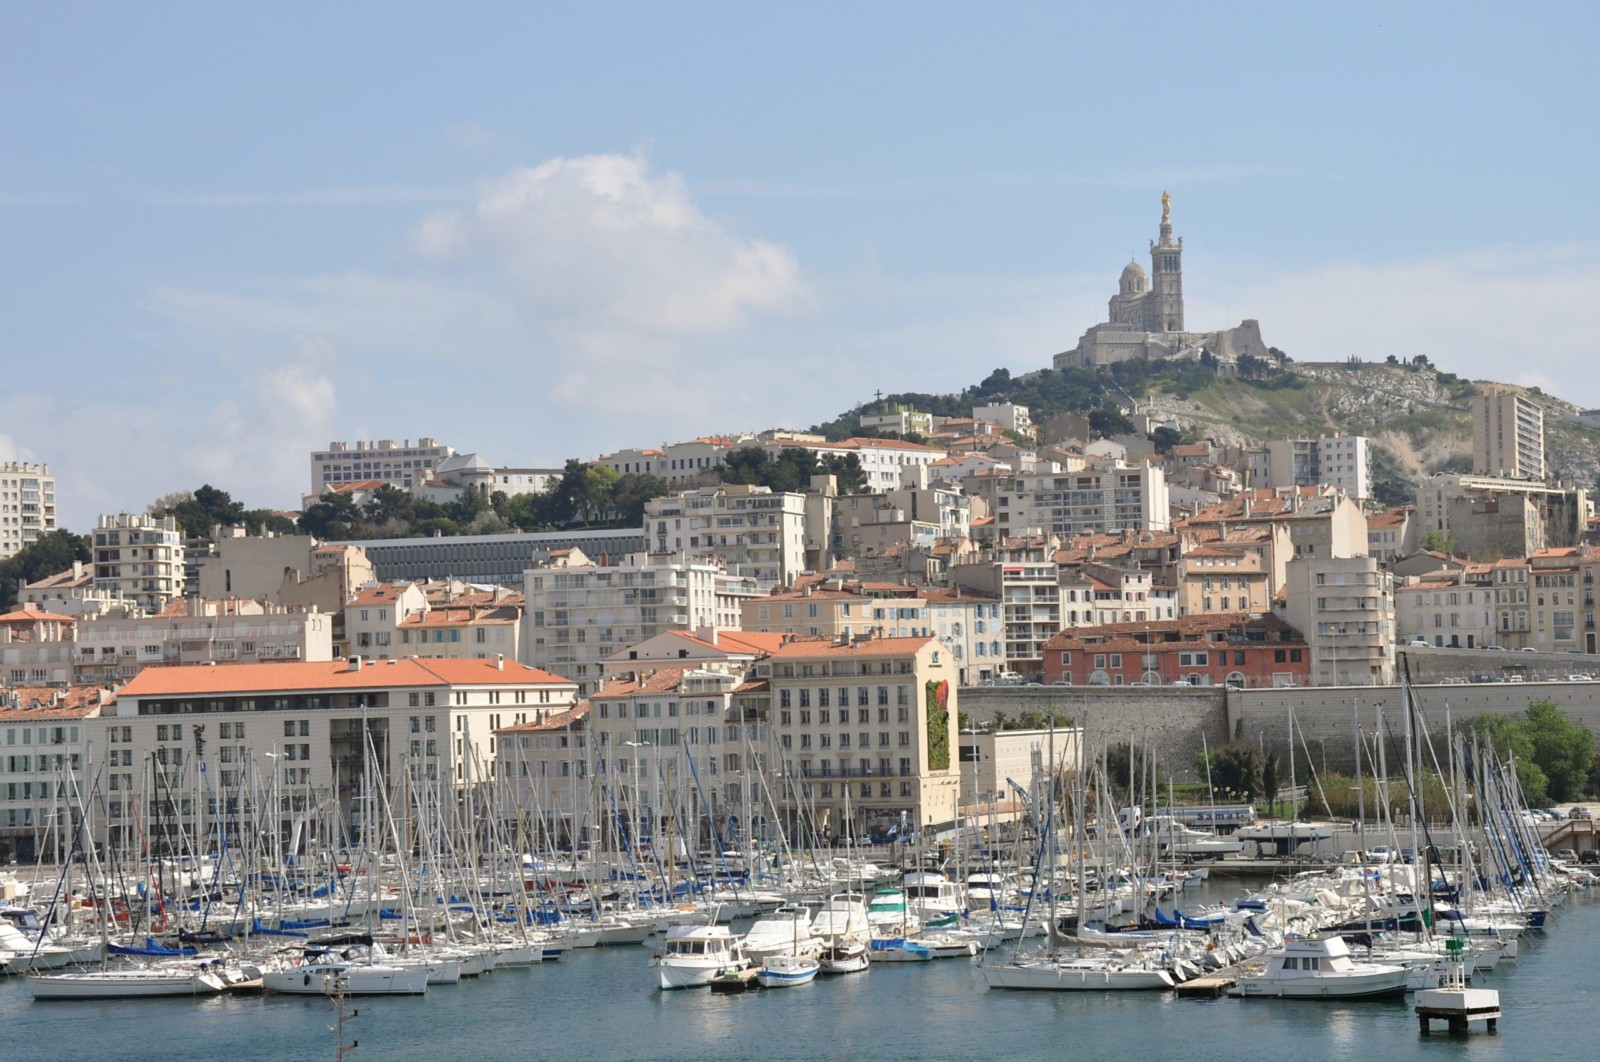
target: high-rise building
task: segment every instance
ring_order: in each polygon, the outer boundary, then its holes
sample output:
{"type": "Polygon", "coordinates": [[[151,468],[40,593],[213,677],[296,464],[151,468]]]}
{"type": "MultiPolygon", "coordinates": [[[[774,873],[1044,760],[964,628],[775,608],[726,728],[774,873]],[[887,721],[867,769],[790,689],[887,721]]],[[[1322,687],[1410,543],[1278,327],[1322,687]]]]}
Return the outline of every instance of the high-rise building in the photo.
{"type": "Polygon", "coordinates": [[[56,529],[56,480],[47,465],[18,462],[0,463],[0,560],[10,557],[56,529]]]}
{"type": "Polygon", "coordinates": [[[1472,398],[1474,471],[1481,475],[1497,475],[1538,480],[1545,478],[1543,409],[1520,392],[1502,388],[1490,388],[1472,398]]]}
{"type": "Polygon", "coordinates": [[[93,545],[95,586],[119,590],[123,596],[154,612],[159,611],[170,601],[182,595],[185,588],[185,551],[182,534],[174,517],[124,514],[100,516],[94,535],[93,545]]]}

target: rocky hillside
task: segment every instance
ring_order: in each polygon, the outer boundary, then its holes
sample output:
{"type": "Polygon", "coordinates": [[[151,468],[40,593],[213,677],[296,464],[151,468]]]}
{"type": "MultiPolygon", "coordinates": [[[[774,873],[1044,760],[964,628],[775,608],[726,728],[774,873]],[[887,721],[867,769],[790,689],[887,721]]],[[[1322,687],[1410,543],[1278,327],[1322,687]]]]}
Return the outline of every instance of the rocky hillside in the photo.
{"type": "MultiPolygon", "coordinates": [[[[1171,394],[1157,380],[1141,400],[1141,408],[1172,416],[1188,432],[1226,443],[1262,440],[1296,434],[1332,432],[1365,435],[1375,441],[1377,474],[1394,486],[1417,483],[1428,474],[1445,470],[1470,470],[1472,450],[1470,400],[1483,382],[1466,381],[1424,365],[1372,363],[1288,363],[1282,365],[1283,374],[1267,384],[1218,376],[1213,383],[1182,396],[1171,394]]],[[[1546,409],[1547,459],[1552,472],[1580,484],[1594,485],[1600,477],[1600,433],[1567,421],[1578,408],[1535,390],[1526,392],[1546,409]]]]}

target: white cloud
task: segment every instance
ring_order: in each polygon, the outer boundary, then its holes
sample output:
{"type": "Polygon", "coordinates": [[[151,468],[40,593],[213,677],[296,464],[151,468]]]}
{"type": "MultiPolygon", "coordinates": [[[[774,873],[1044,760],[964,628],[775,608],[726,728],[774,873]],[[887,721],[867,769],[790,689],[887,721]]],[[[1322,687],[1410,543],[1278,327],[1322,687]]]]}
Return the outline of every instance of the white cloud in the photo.
{"type": "Polygon", "coordinates": [[[741,326],[752,313],[789,311],[802,304],[805,293],[798,264],[789,250],[768,241],[741,236],[701,212],[679,174],[652,175],[642,157],[610,154],[553,160],[486,183],[473,209],[436,215],[422,223],[416,241],[425,254],[442,259],[486,259],[505,272],[515,299],[536,327],[560,332],[583,345],[588,354],[610,360],[626,354],[631,336],[688,337],[723,333],[741,326]]]}

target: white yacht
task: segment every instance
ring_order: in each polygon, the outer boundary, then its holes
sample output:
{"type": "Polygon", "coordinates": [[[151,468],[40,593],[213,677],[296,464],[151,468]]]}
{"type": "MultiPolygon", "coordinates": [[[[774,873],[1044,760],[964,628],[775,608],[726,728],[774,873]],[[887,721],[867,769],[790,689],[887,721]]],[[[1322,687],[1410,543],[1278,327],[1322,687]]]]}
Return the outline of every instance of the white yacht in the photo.
{"type": "Polygon", "coordinates": [[[299,954],[265,970],[262,977],[264,990],[288,994],[318,995],[330,992],[337,983],[347,995],[420,995],[425,993],[431,975],[428,965],[421,962],[405,965],[389,962],[387,952],[367,934],[349,934],[316,942],[299,954]]]}
{"type": "Polygon", "coordinates": [[[716,976],[727,971],[748,968],[750,963],[744,955],[739,937],[722,925],[681,925],[669,927],[663,951],[652,956],[650,963],[656,972],[658,986],[665,990],[705,986],[716,976]]]}
{"type": "Polygon", "coordinates": [[[227,987],[223,979],[209,969],[189,968],[132,967],[128,968],[29,975],[27,979],[28,988],[36,1000],[93,1000],[205,995],[221,992],[227,987]]]}
{"type": "Polygon", "coordinates": [[[1405,995],[1409,972],[1404,965],[1358,963],[1353,960],[1343,937],[1331,937],[1293,939],[1280,948],[1267,951],[1255,961],[1246,963],[1235,985],[1227,990],[1229,995],[1246,998],[1354,999],[1405,995]]]}
{"type": "Polygon", "coordinates": [[[814,932],[811,912],[803,907],[788,904],[760,918],[750,928],[743,939],[743,952],[754,963],[759,964],[772,957],[780,955],[794,955],[815,956],[821,951],[824,943],[814,932]]]}

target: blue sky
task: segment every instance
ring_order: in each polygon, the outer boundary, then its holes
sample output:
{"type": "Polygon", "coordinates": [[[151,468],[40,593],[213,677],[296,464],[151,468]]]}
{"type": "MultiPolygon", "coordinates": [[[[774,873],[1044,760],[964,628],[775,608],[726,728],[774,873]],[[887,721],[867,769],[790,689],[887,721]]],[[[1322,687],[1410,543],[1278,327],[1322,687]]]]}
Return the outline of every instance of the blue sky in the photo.
{"type": "Polygon", "coordinates": [[[746,5],[282,4],[246,12],[233,5],[36,5],[11,11],[0,48],[0,341],[6,381],[0,456],[48,461],[61,478],[63,517],[74,526],[210,480],[252,505],[294,506],[307,485],[307,451],[332,439],[432,436],[501,464],[542,464],[714,431],[808,426],[882,390],[959,388],[1002,366],[1040,368],[1101,316],[1122,265],[1153,236],[1165,187],[1185,246],[1190,327],[1260,318],[1266,339],[1301,360],[1422,354],[1463,375],[1535,384],[1582,405],[1600,405],[1590,364],[1600,330],[1591,47],[1600,17],[1591,5],[1180,5],[868,4],[746,5]]]}

